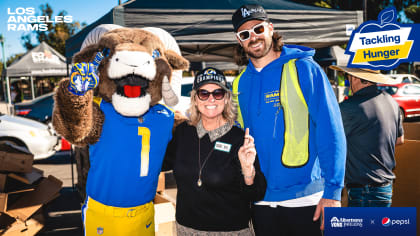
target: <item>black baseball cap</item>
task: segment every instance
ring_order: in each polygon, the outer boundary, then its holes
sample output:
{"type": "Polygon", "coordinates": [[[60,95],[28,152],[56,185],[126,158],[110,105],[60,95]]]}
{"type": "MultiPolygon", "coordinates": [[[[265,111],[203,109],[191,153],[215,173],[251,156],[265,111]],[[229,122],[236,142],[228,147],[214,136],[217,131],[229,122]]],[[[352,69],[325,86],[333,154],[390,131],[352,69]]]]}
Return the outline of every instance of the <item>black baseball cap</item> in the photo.
{"type": "Polygon", "coordinates": [[[255,4],[251,4],[247,5],[244,5],[237,9],[233,15],[232,16],[232,23],[233,25],[235,33],[241,25],[248,21],[253,20],[261,20],[266,21],[269,19],[267,15],[267,14],[262,6],[255,4]]]}
{"type": "Polygon", "coordinates": [[[193,85],[193,90],[197,90],[202,86],[206,84],[212,83],[218,85],[227,91],[229,90],[227,87],[227,82],[223,72],[215,68],[211,67],[207,67],[198,73],[195,77],[193,85]]]}

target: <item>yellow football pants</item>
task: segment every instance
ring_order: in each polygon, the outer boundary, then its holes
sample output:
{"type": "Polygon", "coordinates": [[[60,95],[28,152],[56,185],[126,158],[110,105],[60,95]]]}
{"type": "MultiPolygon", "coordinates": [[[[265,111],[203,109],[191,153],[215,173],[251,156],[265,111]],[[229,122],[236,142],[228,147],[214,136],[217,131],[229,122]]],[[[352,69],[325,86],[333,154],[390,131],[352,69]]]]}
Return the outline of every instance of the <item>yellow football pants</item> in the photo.
{"type": "Polygon", "coordinates": [[[106,236],[133,236],[137,235],[146,236],[155,236],[154,211],[154,206],[152,202],[147,203],[136,207],[128,208],[123,208],[108,206],[98,202],[89,197],[82,209],[84,229],[85,231],[85,236],[101,235],[106,236]]]}

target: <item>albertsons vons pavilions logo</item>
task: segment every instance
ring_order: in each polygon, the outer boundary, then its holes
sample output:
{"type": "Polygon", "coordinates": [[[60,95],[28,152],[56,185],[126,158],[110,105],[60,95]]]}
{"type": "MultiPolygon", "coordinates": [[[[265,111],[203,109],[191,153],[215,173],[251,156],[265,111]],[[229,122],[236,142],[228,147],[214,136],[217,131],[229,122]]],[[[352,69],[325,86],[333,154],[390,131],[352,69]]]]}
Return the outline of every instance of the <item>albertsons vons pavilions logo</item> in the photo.
{"type": "Polygon", "coordinates": [[[399,25],[396,20],[397,14],[395,7],[390,7],[380,12],[377,21],[368,21],[362,24],[353,32],[347,47],[346,53],[351,55],[350,59],[348,63],[348,67],[388,70],[392,69],[402,62],[401,60],[409,57],[414,41],[408,39],[412,28],[399,25]]]}

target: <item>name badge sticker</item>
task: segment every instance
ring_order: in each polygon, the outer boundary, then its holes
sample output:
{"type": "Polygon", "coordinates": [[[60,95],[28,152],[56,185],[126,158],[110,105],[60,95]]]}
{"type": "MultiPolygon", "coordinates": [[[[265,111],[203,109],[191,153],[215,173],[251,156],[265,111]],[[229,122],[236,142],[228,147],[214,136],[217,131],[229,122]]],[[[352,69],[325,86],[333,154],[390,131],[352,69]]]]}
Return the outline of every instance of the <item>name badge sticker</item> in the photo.
{"type": "Polygon", "coordinates": [[[228,153],[230,152],[231,148],[232,145],[230,144],[218,141],[215,144],[214,149],[220,151],[226,152],[228,153]]]}

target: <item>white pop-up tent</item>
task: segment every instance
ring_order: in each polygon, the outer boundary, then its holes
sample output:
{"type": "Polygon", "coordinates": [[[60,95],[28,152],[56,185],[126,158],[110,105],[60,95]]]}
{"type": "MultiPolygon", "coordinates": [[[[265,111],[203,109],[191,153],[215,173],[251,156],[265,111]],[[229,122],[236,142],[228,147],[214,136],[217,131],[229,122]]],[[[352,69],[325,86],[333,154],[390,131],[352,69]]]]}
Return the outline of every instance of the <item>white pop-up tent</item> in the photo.
{"type": "MultiPolygon", "coordinates": [[[[18,60],[16,61],[5,70],[2,72],[2,77],[6,83],[8,83],[9,78],[17,78],[26,77],[30,79],[31,86],[32,98],[36,97],[35,96],[34,89],[34,78],[38,77],[55,76],[67,76],[67,71],[66,58],[46,43],[42,41],[38,46],[32,49],[25,54],[18,60]]],[[[10,104],[10,93],[9,89],[5,92],[10,104]]],[[[6,88],[10,88],[11,87],[7,84],[6,88]]]]}

